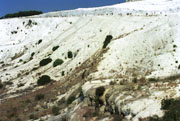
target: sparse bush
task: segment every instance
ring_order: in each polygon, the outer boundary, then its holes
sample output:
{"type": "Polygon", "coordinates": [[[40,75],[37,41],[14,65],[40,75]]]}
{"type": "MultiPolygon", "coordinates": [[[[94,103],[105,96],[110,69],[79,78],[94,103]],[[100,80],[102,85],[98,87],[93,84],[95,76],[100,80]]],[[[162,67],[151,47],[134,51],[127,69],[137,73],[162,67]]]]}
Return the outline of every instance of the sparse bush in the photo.
{"type": "Polygon", "coordinates": [[[68,51],[68,58],[72,58],[73,57],[73,53],[70,51],[68,51]]]}
{"type": "Polygon", "coordinates": [[[108,84],[113,85],[117,84],[116,83],[115,81],[112,81],[108,84]]]}
{"type": "Polygon", "coordinates": [[[99,98],[104,94],[105,89],[102,85],[100,88],[99,86],[96,90],[95,104],[95,108],[98,109],[100,105],[103,105],[103,101],[99,98]]]}
{"type": "Polygon", "coordinates": [[[36,54],[34,53],[35,52],[31,53],[31,57],[32,57],[36,54]]]}
{"type": "Polygon", "coordinates": [[[40,66],[44,66],[50,63],[52,60],[51,58],[47,58],[40,61],[40,66]]]}
{"type": "Polygon", "coordinates": [[[51,49],[54,51],[58,49],[59,47],[60,46],[55,46],[51,49]]]}
{"type": "Polygon", "coordinates": [[[102,96],[105,90],[105,89],[102,85],[100,88],[99,86],[96,90],[96,96],[98,97],[102,96]]]}
{"type": "Polygon", "coordinates": [[[24,60],[20,59],[19,62],[22,62],[24,60]]]}
{"type": "Polygon", "coordinates": [[[18,17],[29,16],[42,14],[42,11],[21,11],[17,13],[6,14],[6,15],[2,17],[3,19],[6,18],[11,18],[18,17]]]}
{"type": "Polygon", "coordinates": [[[109,44],[113,37],[111,36],[113,35],[107,35],[103,45],[103,48],[106,48],[108,44],[109,44]]]}
{"type": "Polygon", "coordinates": [[[65,103],[70,104],[76,99],[75,96],[70,96],[67,100],[67,102],[65,103]]]}
{"type": "Polygon", "coordinates": [[[11,34],[17,34],[17,31],[12,31],[11,34]]]}
{"type": "Polygon", "coordinates": [[[38,94],[35,96],[35,100],[38,101],[44,99],[44,94],[38,94]]]}
{"type": "Polygon", "coordinates": [[[33,115],[32,113],[29,117],[29,119],[35,119],[34,113],[33,115]]]}
{"type": "Polygon", "coordinates": [[[154,78],[150,78],[149,81],[152,82],[157,82],[158,80],[154,78]]]}
{"type": "Polygon", "coordinates": [[[19,118],[18,118],[14,121],[23,121],[19,118]]]}
{"type": "Polygon", "coordinates": [[[40,77],[37,82],[38,86],[46,85],[47,84],[51,82],[52,81],[50,77],[48,75],[44,75],[40,77]]]}
{"type": "Polygon", "coordinates": [[[65,75],[65,71],[62,71],[61,74],[63,77],[65,75]]]}
{"type": "Polygon", "coordinates": [[[85,78],[86,70],[82,73],[82,79],[84,79],[85,78]]]}
{"type": "Polygon", "coordinates": [[[150,117],[150,121],[180,121],[180,107],[179,109],[180,103],[180,99],[163,99],[161,103],[161,109],[165,111],[165,112],[164,116],[160,118],[157,116],[150,117]]]}
{"type": "Polygon", "coordinates": [[[31,103],[31,100],[30,99],[26,99],[25,103],[26,102],[27,103],[31,103]]]}
{"type": "Polygon", "coordinates": [[[133,78],[132,82],[133,80],[133,83],[137,83],[138,81],[138,79],[137,78],[133,78]]]}
{"type": "Polygon", "coordinates": [[[79,90],[79,96],[78,96],[82,102],[84,99],[84,95],[82,89],[82,87],[80,87],[79,90]]]}
{"type": "Polygon", "coordinates": [[[38,42],[39,45],[42,41],[42,40],[41,38],[38,42]]]}
{"type": "Polygon", "coordinates": [[[64,61],[61,59],[56,59],[53,64],[53,67],[55,67],[59,65],[63,64],[64,61]]]}
{"type": "Polygon", "coordinates": [[[0,81],[0,89],[4,88],[3,87],[3,85],[0,81]]]}
{"type": "Polygon", "coordinates": [[[53,115],[58,115],[59,113],[59,107],[53,106],[52,111],[53,115]]]}

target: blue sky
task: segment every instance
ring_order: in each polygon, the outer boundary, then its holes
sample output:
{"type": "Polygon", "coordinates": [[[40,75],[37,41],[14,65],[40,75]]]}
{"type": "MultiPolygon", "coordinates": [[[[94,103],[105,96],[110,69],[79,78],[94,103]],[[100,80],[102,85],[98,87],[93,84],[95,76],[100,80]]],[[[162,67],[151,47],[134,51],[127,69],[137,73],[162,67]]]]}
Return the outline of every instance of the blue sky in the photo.
{"type": "Polygon", "coordinates": [[[39,10],[45,12],[57,10],[65,10],[79,8],[95,7],[99,6],[110,5],[126,1],[124,0],[0,0],[0,17],[3,16],[8,13],[12,13],[20,11],[29,10],[39,10]]]}

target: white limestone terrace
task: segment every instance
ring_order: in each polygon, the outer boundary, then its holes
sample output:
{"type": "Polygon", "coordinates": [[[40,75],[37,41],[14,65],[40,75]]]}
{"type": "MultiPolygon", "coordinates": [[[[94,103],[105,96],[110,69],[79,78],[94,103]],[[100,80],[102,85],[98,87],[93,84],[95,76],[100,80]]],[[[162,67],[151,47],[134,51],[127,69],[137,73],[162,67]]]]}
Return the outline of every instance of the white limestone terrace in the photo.
{"type": "Polygon", "coordinates": [[[180,1],[178,0],[145,0],[141,1],[136,1],[124,3],[101,7],[87,8],[80,8],[73,10],[63,11],[51,12],[42,14],[34,17],[56,17],[63,16],[61,17],[72,16],[80,16],[85,15],[83,16],[90,15],[118,15],[116,14],[122,15],[126,15],[127,13],[132,15],[143,15],[147,14],[151,15],[164,14],[172,13],[176,13],[180,11],[180,1]]]}

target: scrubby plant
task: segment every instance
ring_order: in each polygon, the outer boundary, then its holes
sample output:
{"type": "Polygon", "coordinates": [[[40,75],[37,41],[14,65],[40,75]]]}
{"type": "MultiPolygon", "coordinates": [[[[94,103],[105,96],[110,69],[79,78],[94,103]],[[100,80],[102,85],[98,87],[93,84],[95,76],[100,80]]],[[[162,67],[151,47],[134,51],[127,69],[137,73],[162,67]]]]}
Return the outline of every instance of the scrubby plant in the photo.
{"type": "Polygon", "coordinates": [[[70,96],[67,100],[67,102],[65,103],[70,104],[76,99],[75,96],[70,96]]]}
{"type": "Polygon", "coordinates": [[[52,114],[54,115],[58,115],[59,113],[59,107],[55,106],[53,106],[52,109],[52,114]]]}
{"type": "Polygon", "coordinates": [[[18,17],[29,16],[42,14],[42,11],[19,11],[21,12],[7,14],[1,18],[4,18],[2,19],[7,18],[11,18],[18,17]]]}
{"type": "Polygon", "coordinates": [[[154,78],[149,78],[149,81],[152,82],[157,82],[158,80],[154,78]]]}
{"type": "Polygon", "coordinates": [[[179,109],[180,103],[180,99],[163,99],[161,102],[161,109],[165,111],[164,116],[160,118],[161,117],[156,116],[150,117],[150,120],[148,121],[180,121],[180,107],[179,109]]]}
{"type": "Polygon", "coordinates": [[[41,60],[39,64],[41,65],[39,66],[44,66],[50,63],[52,60],[51,58],[46,58],[42,60],[41,60]]]}
{"type": "Polygon", "coordinates": [[[96,92],[95,103],[95,108],[98,109],[100,105],[103,105],[103,101],[99,98],[104,94],[105,88],[102,86],[97,88],[95,94],[96,92]]]}
{"type": "Polygon", "coordinates": [[[53,64],[53,67],[55,67],[59,65],[63,64],[64,61],[61,59],[56,59],[53,64]]]}
{"type": "Polygon", "coordinates": [[[81,76],[83,80],[85,78],[86,70],[82,73],[82,76],[81,76]]]}
{"type": "Polygon", "coordinates": [[[38,86],[46,85],[47,84],[51,82],[52,81],[50,77],[48,75],[44,75],[40,77],[37,82],[38,86]]]}
{"type": "Polygon", "coordinates": [[[20,59],[19,62],[22,62],[24,60],[20,59]]]}
{"type": "Polygon", "coordinates": [[[0,81],[0,89],[4,88],[3,87],[3,85],[0,81]]]}
{"type": "Polygon", "coordinates": [[[62,71],[61,74],[63,77],[65,75],[65,71],[62,71]]]}
{"type": "Polygon", "coordinates": [[[14,121],[23,121],[19,118],[18,118],[14,121]]]}
{"type": "Polygon", "coordinates": [[[38,94],[35,96],[35,100],[38,101],[44,99],[44,94],[38,94]]]}
{"type": "Polygon", "coordinates": [[[72,51],[68,51],[67,56],[68,54],[68,58],[72,58],[73,56],[73,55],[72,51]]]}
{"type": "Polygon", "coordinates": [[[38,42],[39,45],[42,41],[42,40],[41,38],[38,42]]]}
{"type": "Polygon", "coordinates": [[[52,49],[52,51],[54,51],[58,49],[60,47],[58,46],[54,46],[52,49]]]}
{"type": "Polygon", "coordinates": [[[78,90],[79,90],[79,96],[78,96],[82,102],[84,100],[84,96],[83,91],[81,86],[78,90]]]}
{"type": "Polygon", "coordinates": [[[108,44],[109,44],[113,37],[111,36],[113,35],[107,35],[103,45],[103,48],[106,48],[108,44]]]}
{"type": "Polygon", "coordinates": [[[12,31],[11,34],[17,34],[17,31],[12,31]]]}
{"type": "Polygon", "coordinates": [[[32,52],[31,55],[32,58],[35,54],[35,52],[32,52]]]}
{"type": "Polygon", "coordinates": [[[102,96],[105,90],[105,89],[102,85],[100,88],[99,86],[96,90],[96,96],[98,97],[102,96]]]}
{"type": "Polygon", "coordinates": [[[29,117],[29,119],[34,119],[32,120],[36,119],[34,114],[31,114],[29,117]]]}

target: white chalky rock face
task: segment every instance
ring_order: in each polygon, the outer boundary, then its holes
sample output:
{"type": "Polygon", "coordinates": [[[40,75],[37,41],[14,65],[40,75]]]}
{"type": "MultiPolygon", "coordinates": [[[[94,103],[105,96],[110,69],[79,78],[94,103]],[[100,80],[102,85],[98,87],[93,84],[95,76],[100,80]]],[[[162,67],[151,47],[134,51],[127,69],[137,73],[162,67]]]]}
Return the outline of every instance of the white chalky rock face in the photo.
{"type": "MultiPolygon", "coordinates": [[[[11,82],[12,83],[6,86],[6,93],[11,94],[4,98],[17,97],[16,92],[28,89],[38,90],[37,83],[37,79],[44,74],[49,75],[53,80],[58,81],[65,78],[62,73],[66,76],[71,74],[79,66],[88,60],[94,62],[95,58],[93,57],[99,58],[99,60],[94,71],[88,75],[86,82],[83,86],[83,92],[89,96],[91,90],[101,86],[107,86],[113,80],[131,80],[135,77],[140,78],[144,77],[145,79],[152,78],[157,78],[162,79],[168,77],[180,75],[180,1],[176,0],[143,0],[145,1],[130,2],[109,6],[94,8],[81,8],[74,10],[45,13],[45,14],[28,17],[5,19],[0,20],[0,82],[5,83],[11,82]],[[108,34],[113,37],[111,41],[103,51],[102,46],[108,34]],[[52,62],[45,66],[41,67],[39,65],[40,61],[47,58],[51,58],[52,62]],[[59,66],[53,68],[53,62],[57,59],[62,59],[63,63],[59,66]],[[103,53],[100,58],[95,56],[95,55],[102,51],[103,53]],[[68,52],[72,52],[73,56],[72,58],[68,58],[68,52]],[[53,48],[59,46],[54,52],[53,48]]],[[[172,88],[170,86],[166,91],[158,90],[159,88],[152,84],[146,87],[145,90],[149,93],[148,97],[141,99],[132,97],[140,94],[124,95],[124,93],[116,90],[112,91],[114,88],[106,87],[113,92],[109,100],[121,107],[117,107],[125,111],[130,109],[130,112],[137,115],[132,119],[136,121],[141,117],[143,118],[155,115],[162,116],[163,114],[162,110],[160,110],[162,99],[167,96],[172,97],[179,97],[179,84],[172,88]],[[128,100],[130,99],[136,99],[122,106],[121,105],[122,100],[128,100]]],[[[168,86],[164,83],[158,82],[165,87],[168,86]]],[[[74,80],[66,80],[70,82],[74,80]]],[[[77,75],[73,75],[75,78],[77,75]]]]}

